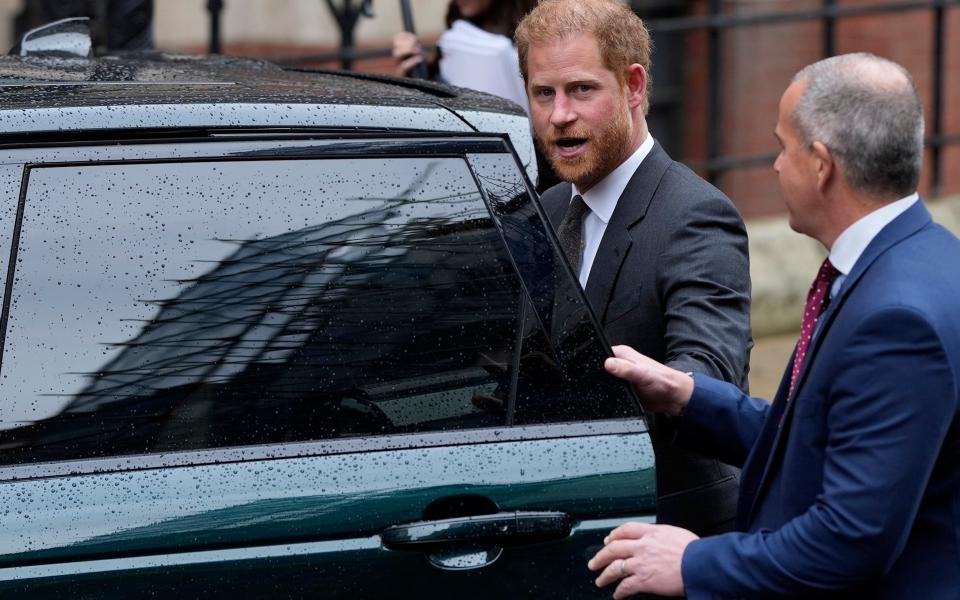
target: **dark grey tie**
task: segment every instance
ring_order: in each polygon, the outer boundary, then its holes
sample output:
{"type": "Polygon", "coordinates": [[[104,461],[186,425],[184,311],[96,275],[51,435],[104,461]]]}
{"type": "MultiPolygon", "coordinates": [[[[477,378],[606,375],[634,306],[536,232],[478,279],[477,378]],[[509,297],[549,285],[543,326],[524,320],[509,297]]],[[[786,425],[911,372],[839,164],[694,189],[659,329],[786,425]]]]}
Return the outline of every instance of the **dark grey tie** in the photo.
{"type": "Polygon", "coordinates": [[[572,199],[567,211],[558,228],[557,233],[561,248],[568,259],[575,273],[579,274],[583,249],[583,243],[582,226],[584,217],[590,210],[580,195],[575,195],[572,199]]]}

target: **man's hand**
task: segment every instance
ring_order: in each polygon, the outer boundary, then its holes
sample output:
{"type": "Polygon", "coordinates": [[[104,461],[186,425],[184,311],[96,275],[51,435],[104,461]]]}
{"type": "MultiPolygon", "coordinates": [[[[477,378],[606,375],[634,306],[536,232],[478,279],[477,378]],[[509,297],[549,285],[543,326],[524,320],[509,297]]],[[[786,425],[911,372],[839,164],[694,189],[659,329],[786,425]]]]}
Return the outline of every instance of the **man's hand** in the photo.
{"type": "Polygon", "coordinates": [[[620,580],[612,596],[617,600],[641,593],[650,593],[666,596],[682,596],[684,592],[681,570],[682,557],[688,543],[700,538],[691,532],[677,527],[634,522],[629,522],[613,530],[604,541],[605,545],[588,563],[588,569],[602,572],[595,582],[599,588],[620,580]]]}
{"type": "Polygon", "coordinates": [[[681,414],[691,398],[694,386],[693,379],[685,373],[675,370],[649,358],[626,346],[614,346],[613,351],[616,358],[608,358],[605,362],[605,369],[613,375],[632,383],[645,409],[654,412],[659,412],[677,416],[681,414]]]}

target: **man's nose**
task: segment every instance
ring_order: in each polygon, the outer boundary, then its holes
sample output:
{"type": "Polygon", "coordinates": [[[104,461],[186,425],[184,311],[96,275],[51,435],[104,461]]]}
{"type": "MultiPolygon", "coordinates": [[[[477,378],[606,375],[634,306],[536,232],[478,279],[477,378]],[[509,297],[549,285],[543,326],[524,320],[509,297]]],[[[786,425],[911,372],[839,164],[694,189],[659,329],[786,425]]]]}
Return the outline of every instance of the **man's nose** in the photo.
{"type": "Polygon", "coordinates": [[[550,117],[551,125],[558,128],[566,127],[576,120],[577,116],[568,99],[563,94],[557,94],[554,99],[553,108],[550,117]]]}

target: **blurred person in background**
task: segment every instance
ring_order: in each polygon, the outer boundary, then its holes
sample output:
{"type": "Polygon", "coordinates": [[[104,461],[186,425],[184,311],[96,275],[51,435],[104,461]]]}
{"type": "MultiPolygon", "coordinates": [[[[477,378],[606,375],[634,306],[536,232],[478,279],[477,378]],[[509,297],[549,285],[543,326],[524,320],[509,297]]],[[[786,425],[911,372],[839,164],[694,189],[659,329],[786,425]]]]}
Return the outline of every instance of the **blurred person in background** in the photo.
{"type": "MultiPolygon", "coordinates": [[[[396,63],[395,74],[399,76],[412,76],[416,65],[426,64],[426,76],[430,79],[503,97],[519,105],[529,114],[530,110],[524,82],[520,74],[517,51],[513,39],[517,24],[537,5],[537,0],[453,0],[449,3],[446,19],[448,28],[437,41],[437,53],[428,60],[416,35],[405,31],[394,35],[392,55],[396,63]]],[[[538,174],[537,191],[542,192],[560,181],[538,147],[537,152],[538,174]]]]}
{"type": "Polygon", "coordinates": [[[438,38],[436,55],[428,61],[424,56],[420,42],[416,35],[405,31],[394,35],[392,52],[396,65],[395,73],[399,76],[410,76],[416,66],[427,61],[427,76],[456,86],[469,88],[503,97],[520,105],[529,113],[525,90],[520,74],[516,50],[512,38],[517,24],[536,4],[536,0],[451,0],[446,16],[447,30],[438,38]]]}

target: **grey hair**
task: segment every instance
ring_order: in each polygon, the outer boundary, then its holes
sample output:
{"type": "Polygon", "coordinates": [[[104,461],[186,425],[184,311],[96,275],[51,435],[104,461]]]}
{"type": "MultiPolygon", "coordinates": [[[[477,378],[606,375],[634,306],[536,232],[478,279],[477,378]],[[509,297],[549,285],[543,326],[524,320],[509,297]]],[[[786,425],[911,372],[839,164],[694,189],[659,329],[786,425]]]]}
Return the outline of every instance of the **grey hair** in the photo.
{"type": "Polygon", "coordinates": [[[923,154],[924,121],[922,104],[914,83],[908,72],[892,61],[867,53],[854,53],[827,58],[804,68],[794,77],[793,82],[805,82],[806,86],[795,108],[793,119],[801,137],[808,147],[818,140],[827,147],[841,167],[853,189],[875,197],[894,199],[913,193],[918,186],[923,154]]]}

